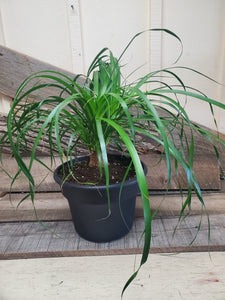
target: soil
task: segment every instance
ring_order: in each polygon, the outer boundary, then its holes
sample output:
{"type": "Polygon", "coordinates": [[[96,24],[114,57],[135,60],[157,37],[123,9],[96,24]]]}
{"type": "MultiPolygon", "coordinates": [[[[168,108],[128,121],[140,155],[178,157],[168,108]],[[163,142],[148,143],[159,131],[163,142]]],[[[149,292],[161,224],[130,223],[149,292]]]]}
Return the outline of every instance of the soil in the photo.
{"type": "MultiPolygon", "coordinates": [[[[100,173],[99,168],[95,167],[89,167],[88,165],[89,161],[83,160],[82,161],[74,162],[72,169],[74,175],[74,179],[73,176],[68,177],[66,181],[80,184],[90,182],[88,183],[93,183],[99,185],[105,185],[106,183],[104,172],[104,169],[102,178],[100,178],[100,173]]],[[[129,160],[125,158],[124,160],[118,159],[114,157],[109,157],[109,178],[110,184],[118,183],[122,181],[127,170],[129,164],[129,160]]],[[[132,179],[132,178],[136,177],[134,166],[132,165],[128,174],[126,180],[132,179]]],[[[69,167],[65,165],[65,173],[63,177],[63,169],[60,170],[59,175],[61,178],[66,177],[69,173],[69,167]]]]}

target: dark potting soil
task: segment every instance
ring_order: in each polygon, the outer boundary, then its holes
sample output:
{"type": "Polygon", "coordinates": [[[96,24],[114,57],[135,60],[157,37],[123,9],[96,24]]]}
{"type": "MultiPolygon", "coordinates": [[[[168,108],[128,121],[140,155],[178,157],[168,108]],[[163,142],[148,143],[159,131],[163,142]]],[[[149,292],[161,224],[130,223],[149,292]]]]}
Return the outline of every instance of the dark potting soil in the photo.
{"type": "MultiPolygon", "coordinates": [[[[78,161],[73,164],[72,168],[65,164],[64,173],[62,169],[60,169],[59,176],[63,178],[67,177],[71,168],[74,175],[74,179],[70,174],[66,181],[80,184],[90,182],[88,183],[93,183],[99,185],[105,185],[106,183],[104,172],[104,169],[102,173],[102,178],[100,178],[100,172],[98,167],[89,167],[88,165],[89,161],[85,160],[81,160],[83,161],[78,161]]],[[[110,184],[121,183],[123,179],[129,165],[129,161],[127,159],[121,160],[114,158],[109,157],[109,178],[110,184]]],[[[132,179],[136,176],[133,164],[132,165],[126,178],[126,180],[132,179]]]]}

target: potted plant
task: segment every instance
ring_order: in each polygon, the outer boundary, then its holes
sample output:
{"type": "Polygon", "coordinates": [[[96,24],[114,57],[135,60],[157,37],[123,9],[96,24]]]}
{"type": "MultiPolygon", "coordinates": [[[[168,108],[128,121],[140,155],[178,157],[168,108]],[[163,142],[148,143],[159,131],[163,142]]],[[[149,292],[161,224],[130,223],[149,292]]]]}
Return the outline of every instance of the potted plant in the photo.
{"type": "MultiPolygon", "coordinates": [[[[140,268],[147,260],[150,248],[151,238],[151,223],[153,216],[151,212],[147,185],[145,175],[147,171],[145,165],[141,162],[136,147],[138,135],[146,136],[154,140],[163,148],[167,163],[168,175],[168,187],[171,179],[171,157],[174,158],[176,171],[180,165],[185,171],[187,176],[188,189],[187,196],[180,213],[181,219],[186,207],[191,207],[192,194],[195,193],[204,207],[204,202],[200,188],[193,172],[194,144],[193,132],[197,132],[212,143],[219,161],[219,156],[214,142],[224,143],[217,135],[191,122],[185,108],[179,100],[179,96],[184,96],[188,98],[196,98],[208,103],[214,119],[213,105],[225,110],[225,105],[207,97],[200,92],[196,88],[186,87],[182,80],[176,73],[176,67],[167,68],[149,73],[132,83],[128,83],[122,78],[120,63],[123,56],[129,46],[142,32],[135,35],[128,44],[118,59],[114,57],[113,53],[107,48],[102,49],[94,59],[89,68],[87,75],[78,75],[72,79],[63,74],[49,71],[44,71],[31,75],[22,83],[17,92],[8,115],[7,126],[7,132],[1,139],[0,144],[10,143],[11,150],[19,168],[17,173],[13,179],[12,185],[21,172],[25,175],[29,183],[30,191],[21,201],[29,197],[34,203],[35,195],[35,179],[31,174],[33,162],[37,161],[47,167],[41,160],[37,153],[37,147],[43,137],[48,137],[49,143],[49,154],[52,160],[56,155],[60,157],[62,164],[55,170],[54,175],[56,182],[60,184],[63,193],[68,199],[76,229],[82,237],[93,241],[102,242],[113,240],[127,234],[132,226],[134,215],[136,195],[139,189],[142,199],[145,223],[144,234],[144,245],[142,257],[139,268],[129,279],[124,287],[123,292],[136,276],[140,268]],[[57,92],[40,99],[39,94],[43,89],[53,87],[57,92]],[[107,147],[111,142],[120,150],[120,155],[110,155],[107,147]],[[89,156],[78,157],[76,149],[80,146],[84,147],[89,151],[89,156]],[[179,130],[180,141],[178,145],[173,138],[174,129],[179,130]],[[28,167],[23,160],[23,152],[29,153],[30,161],[28,167]],[[174,79],[177,83],[173,84],[166,82],[167,76],[174,79]],[[119,180],[116,174],[118,164],[122,170],[119,180]],[[185,133],[186,128],[190,131],[191,139],[187,139],[185,133]],[[146,88],[153,83],[159,86],[152,88],[146,88]],[[66,135],[66,148],[62,143],[66,135]],[[30,132],[32,132],[32,145],[30,141],[30,132]]],[[[167,29],[150,29],[154,31],[161,30],[174,37],[180,42],[182,54],[182,43],[179,37],[167,29]]],[[[207,77],[194,70],[184,68],[203,76],[207,77]]]]}

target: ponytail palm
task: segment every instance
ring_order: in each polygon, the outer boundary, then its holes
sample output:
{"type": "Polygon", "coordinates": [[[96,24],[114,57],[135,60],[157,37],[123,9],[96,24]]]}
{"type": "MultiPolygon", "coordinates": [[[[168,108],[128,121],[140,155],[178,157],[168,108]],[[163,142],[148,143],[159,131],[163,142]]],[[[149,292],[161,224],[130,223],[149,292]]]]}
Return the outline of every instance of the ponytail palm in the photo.
{"type": "MultiPolygon", "coordinates": [[[[109,182],[109,176],[107,146],[112,143],[131,157],[135,170],[143,204],[145,223],[144,236],[145,242],[140,266],[126,283],[124,290],[136,276],[140,267],[146,262],[150,248],[151,236],[151,223],[153,216],[151,212],[147,185],[144,172],[136,147],[138,135],[149,137],[158,143],[164,150],[167,163],[168,187],[171,179],[171,158],[173,157],[177,173],[180,165],[186,173],[188,185],[188,192],[181,211],[180,219],[184,213],[185,208],[191,206],[192,193],[195,193],[204,208],[204,202],[200,188],[193,172],[194,145],[194,133],[198,132],[212,143],[218,157],[218,152],[213,143],[219,140],[218,136],[192,123],[179,97],[184,95],[187,101],[198,99],[208,103],[213,116],[213,107],[215,106],[225,109],[225,105],[205,96],[195,88],[187,87],[176,73],[176,67],[167,68],[149,73],[132,83],[124,83],[120,65],[121,59],[133,40],[142,33],[138,33],[129,43],[118,59],[114,57],[113,53],[107,48],[102,49],[92,62],[86,76],[79,75],[72,79],[61,73],[50,71],[43,71],[30,75],[20,86],[16,94],[8,116],[7,127],[7,133],[1,138],[1,144],[9,142],[14,156],[20,169],[13,179],[12,184],[22,171],[29,182],[30,191],[29,195],[24,197],[22,201],[29,196],[34,202],[35,190],[35,179],[31,174],[32,166],[35,160],[44,165],[36,150],[44,137],[49,139],[49,152],[52,159],[57,154],[63,162],[65,158],[69,161],[76,156],[78,147],[84,147],[90,154],[90,166],[98,166],[105,174],[107,186],[109,182]],[[54,88],[54,94],[40,98],[41,91],[47,89],[54,88]],[[23,152],[30,152],[30,161],[28,167],[23,160],[23,152]],[[175,129],[179,131],[179,142],[175,142],[173,134],[175,129]],[[176,82],[172,85],[165,81],[169,76],[176,82]],[[192,138],[187,139],[186,132],[188,128],[192,138]],[[30,141],[30,135],[32,131],[32,145],[30,141]],[[61,143],[66,139],[66,147],[61,143]],[[155,86],[148,90],[146,86],[155,86]]],[[[173,33],[165,29],[161,29],[177,39],[182,46],[180,39],[173,33]]],[[[199,73],[185,67],[187,71],[199,73]]]]}

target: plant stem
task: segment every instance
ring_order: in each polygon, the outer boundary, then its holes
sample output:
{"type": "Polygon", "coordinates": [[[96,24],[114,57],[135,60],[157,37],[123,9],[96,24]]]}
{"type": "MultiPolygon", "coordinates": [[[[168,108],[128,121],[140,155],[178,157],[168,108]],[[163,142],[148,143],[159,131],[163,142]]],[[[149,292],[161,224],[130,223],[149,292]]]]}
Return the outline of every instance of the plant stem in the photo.
{"type": "Polygon", "coordinates": [[[98,167],[99,165],[97,151],[95,151],[91,153],[90,156],[89,167],[98,167]]]}

